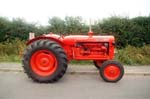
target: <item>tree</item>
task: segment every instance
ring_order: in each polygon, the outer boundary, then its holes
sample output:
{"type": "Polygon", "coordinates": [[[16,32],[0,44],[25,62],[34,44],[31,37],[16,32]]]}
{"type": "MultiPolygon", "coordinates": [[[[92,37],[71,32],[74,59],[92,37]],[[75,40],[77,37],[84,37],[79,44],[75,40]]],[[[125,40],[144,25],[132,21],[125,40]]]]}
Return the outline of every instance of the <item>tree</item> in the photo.
{"type": "Polygon", "coordinates": [[[28,38],[29,32],[35,32],[36,34],[37,28],[36,29],[35,24],[30,24],[25,21],[25,20],[18,18],[14,19],[13,18],[11,25],[9,33],[10,38],[9,36],[9,39],[21,38],[19,39],[23,40],[27,40],[28,38]]]}
{"type": "Polygon", "coordinates": [[[132,31],[135,32],[136,32],[136,37],[138,37],[139,41],[135,43],[139,44],[137,43],[144,44],[142,43],[149,44],[150,44],[150,16],[148,17],[143,17],[145,16],[142,17],[140,16],[132,19],[131,20],[133,23],[134,21],[134,24],[136,27],[137,28],[132,31]]]}
{"type": "Polygon", "coordinates": [[[0,42],[5,41],[8,37],[8,32],[10,29],[9,30],[10,25],[10,21],[9,23],[8,19],[1,17],[0,18],[0,42]]]}
{"type": "Polygon", "coordinates": [[[131,26],[130,20],[127,18],[122,18],[114,16],[115,17],[111,17],[107,19],[104,19],[102,22],[98,23],[98,25],[101,29],[102,32],[106,34],[114,35],[116,39],[117,43],[117,44],[119,48],[124,47],[128,44],[128,40],[127,42],[128,39],[126,33],[130,31],[129,30],[131,26]]]}
{"type": "Polygon", "coordinates": [[[82,30],[82,26],[83,26],[82,22],[82,18],[80,17],[67,17],[69,16],[65,17],[65,18],[66,32],[70,34],[81,34],[82,30]]]}
{"type": "Polygon", "coordinates": [[[64,33],[65,31],[65,22],[61,19],[58,17],[54,17],[50,19],[48,20],[50,21],[48,21],[50,25],[49,28],[50,32],[59,33],[64,33]]]}

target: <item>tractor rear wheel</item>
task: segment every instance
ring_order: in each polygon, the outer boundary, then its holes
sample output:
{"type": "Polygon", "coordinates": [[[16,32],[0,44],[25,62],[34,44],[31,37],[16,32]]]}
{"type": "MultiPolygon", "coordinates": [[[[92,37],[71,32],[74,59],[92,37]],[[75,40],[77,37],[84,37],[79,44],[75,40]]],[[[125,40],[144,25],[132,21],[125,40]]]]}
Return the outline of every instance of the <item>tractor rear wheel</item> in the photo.
{"type": "Polygon", "coordinates": [[[95,67],[98,69],[100,69],[103,62],[104,61],[94,60],[93,62],[95,67]]]}
{"type": "Polygon", "coordinates": [[[28,77],[33,79],[34,81],[44,83],[52,83],[57,81],[65,74],[67,67],[67,58],[65,53],[63,49],[60,45],[53,41],[47,40],[37,40],[29,45],[25,51],[23,58],[23,67],[26,74],[27,72],[28,77]]]}
{"type": "Polygon", "coordinates": [[[119,62],[110,60],[109,61],[105,61],[101,66],[100,71],[100,75],[104,81],[109,82],[117,82],[118,81],[123,77],[124,73],[124,68],[119,62]]]}

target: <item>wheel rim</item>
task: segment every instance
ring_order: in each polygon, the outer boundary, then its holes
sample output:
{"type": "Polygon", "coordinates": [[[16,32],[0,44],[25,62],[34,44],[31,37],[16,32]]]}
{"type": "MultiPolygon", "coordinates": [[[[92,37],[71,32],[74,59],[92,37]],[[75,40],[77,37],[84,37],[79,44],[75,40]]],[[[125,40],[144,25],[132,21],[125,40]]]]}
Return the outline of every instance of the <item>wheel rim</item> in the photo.
{"type": "Polygon", "coordinates": [[[120,74],[120,68],[118,66],[114,65],[109,65],[105,67],[104,70],[104,76],[109,80],[117,80],[115,79],[119,78],[120,74]]]}
{"type": "Polygon", "coordinates": [[[55,56],[54,55],[54,54],[47,50],[40,50],[38,51],[37,51],[34,53],[33,54],[31,57],[31,62],[30,60],[31,66],[31,67],[33,71],[34,72],[39,75],[42,76],[48,76],[54,73],[57,67],[57,61],[55,56]]]}

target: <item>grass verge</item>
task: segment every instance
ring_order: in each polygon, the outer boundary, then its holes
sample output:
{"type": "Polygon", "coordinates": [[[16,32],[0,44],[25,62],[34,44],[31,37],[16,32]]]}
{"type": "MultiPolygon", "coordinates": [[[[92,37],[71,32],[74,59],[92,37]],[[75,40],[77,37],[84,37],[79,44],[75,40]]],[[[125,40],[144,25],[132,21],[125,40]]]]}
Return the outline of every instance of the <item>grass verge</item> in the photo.
{"type": "MultiPolygon", "coordinates": [[[[146,45],[144,46],[139,48],[139,47],[128,46],[125,48],[117,50],[117,53],[115,59],[120,62],[127,65],[150,65],[150,45],[146,45]]],[[[25,41],[21,41],[18,39],[15,40],[11,42],[12,43],[5,41],[7,42],[0,43],[0,62],[21,62],[21,56],[19,56],[23,53],[26,46],[25,43],[25,41]]],[[[83,65],[88,64],[93,64],[93,61],[78,61],[74,60],[69,63],[74,64],[79,64],[83,65]]]]}

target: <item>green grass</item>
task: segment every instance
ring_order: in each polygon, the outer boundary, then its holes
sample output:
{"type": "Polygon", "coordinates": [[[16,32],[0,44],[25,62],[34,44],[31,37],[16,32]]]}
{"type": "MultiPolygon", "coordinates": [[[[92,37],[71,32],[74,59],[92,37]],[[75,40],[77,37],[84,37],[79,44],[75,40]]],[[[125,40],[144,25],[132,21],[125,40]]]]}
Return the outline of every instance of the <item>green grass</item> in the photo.
{"type": "MultiPolygon", "coordinates": [[[[150,45],[145,45],[145,46],[138,48],[140,47],[127,46],[126,48],[117,50],[117,54],[116,55],[115,60],[117,60],[124,64],[129,65],[150,65],[150,45]]],[[[25,42],[26,41],[21,41],[18,39],[15,40],[11,42],[12,43],[5,41],[7,42],[0,43],[0,62],[21,62],[21,56],[24,51],[25,47],[26,47],[25,42]]],[[[79,64],[83,65],[88,64],[93,64],[93,61],[78,61],[74,60],[69,62],[72,64],[79,64]]]]}
{"type": "Polygon", "coordinates": [[[118,52],[116,55],[116,59],[125,64],[130,65],[149,65],[150,63],[150,45],[145,45],[145,46],[138,48],[140,47],[127,46],[126,48],[118,50],[117,52],[118,52]]]}
{"type": "Polygon", "coordinates": [[[0,62],[21,62],[21,57],[20,57],[16,55],[11,55],[7,56],[9,55],[3,55],[5,56],[0,56],[0,62]]]}
{"type": "Polygon", "coordinates": [[[21,41],[18,39],[13,40],[11,43],[8,41],[7,41],[0,43],[0,62],[21,62],[21,56],[24,51],[25,47],[26,47],[25,42],[26,41],[21,41]]]}

